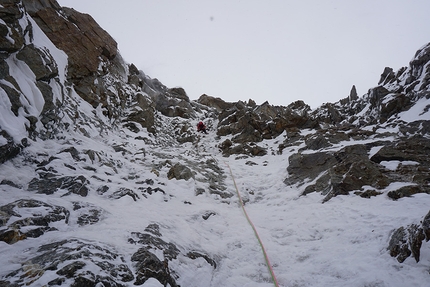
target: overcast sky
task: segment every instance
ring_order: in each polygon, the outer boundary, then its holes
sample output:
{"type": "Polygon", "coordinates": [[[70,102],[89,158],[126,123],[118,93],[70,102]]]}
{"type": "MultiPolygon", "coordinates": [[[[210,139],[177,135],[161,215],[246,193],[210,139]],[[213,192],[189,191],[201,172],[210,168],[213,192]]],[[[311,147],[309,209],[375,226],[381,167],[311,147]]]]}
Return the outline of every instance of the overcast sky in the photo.
{"type": "Polygon", "coordinates": [[[349,95],[352,85],[356,85],[359,96],[365,94],[369,88],[376,86],[385,66],[392,67],[395,71],[408,64],[418,49],[430,41],[430,0],[241,0],[58,0],[60,5],[73,8],[81,12],[90,14],[118,43],[119,50],[126,62],[134,64],[152,78],[156,78],[169,87],[182,86],[193,101],[203,93],[230,101],[254,99],[259,105],[267,100],[272,104],[285,106],[297,100],[303,100],[313,108],[327,102],[335,102],[349,95]]]}

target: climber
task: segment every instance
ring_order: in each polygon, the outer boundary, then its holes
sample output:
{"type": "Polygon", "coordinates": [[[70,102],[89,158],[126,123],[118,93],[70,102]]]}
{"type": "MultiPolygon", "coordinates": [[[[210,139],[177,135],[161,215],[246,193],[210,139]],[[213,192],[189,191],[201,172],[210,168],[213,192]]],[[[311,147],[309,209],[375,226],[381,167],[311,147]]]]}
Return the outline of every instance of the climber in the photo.
{"type": "Polygon", "coordinates": [[[205,132],[203,133],[207,134],[206,127],[202,121],[200,121],[197,125],[197,131],[200,132],[205,132]]]}

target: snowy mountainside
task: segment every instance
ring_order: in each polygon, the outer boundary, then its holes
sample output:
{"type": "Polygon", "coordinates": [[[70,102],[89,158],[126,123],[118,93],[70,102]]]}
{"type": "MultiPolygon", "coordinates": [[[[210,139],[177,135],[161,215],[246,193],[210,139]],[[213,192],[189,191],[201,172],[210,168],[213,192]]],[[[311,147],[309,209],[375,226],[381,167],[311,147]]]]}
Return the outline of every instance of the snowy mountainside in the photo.
{"type": "Polygon", "coordinates": [[[336,103],[327,103],[313,111],[301,100],[284,107],[251,101],[231,103],[205,95],[191,102],[183,88],[168,88],[124,61],[116,49],[116,43],[90,17],[51,1],[10,0],[0,6],[1,26],[6,36],[1,43],[0,86],[0,286],[274,286],[260,245],[239,204],[239,194],[264,246],[279,286],[428,286],[430,260],[429,169],[429,75],[430,45],[423,46],[408,66],[395,73],[387,67],[381,77],[380,85],[361,97],[353,95],[336,103]],[[195,127],[201,119],[208,126],[208,134],[197,133],[195,127]],[[87,63],[82,58],[84,48],[88,48],[87,63]],[[90,45],[88,35],[94,35],[90,45]]]}

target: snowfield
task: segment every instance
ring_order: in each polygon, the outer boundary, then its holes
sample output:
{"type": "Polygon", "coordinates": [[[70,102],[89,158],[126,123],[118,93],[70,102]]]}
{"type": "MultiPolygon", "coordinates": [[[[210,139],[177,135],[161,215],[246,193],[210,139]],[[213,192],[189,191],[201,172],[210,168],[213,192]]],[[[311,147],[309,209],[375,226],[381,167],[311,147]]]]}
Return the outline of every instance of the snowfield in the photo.
{"type": "MultiPolygon", "coordinates": [[[[72,201],[85,202],[103,209],[102,220],[96,224],[79,226],[71,215],[68,225],[59,225],[57,232],[49,232],[38,238],[22,240],[12,246],[0,241],[0,275],[4,276],[20,267],[22,262],[31,257],[38,246],[67,238],[78,238],[104,246],[130,257],[138,248],[127,241],[132,232],[144,230],[151,222],[159,225],[163,240],[173,243],[182,250],[204,252],[216,261],[215,269],[202,258],[194,260],[181,255],[168,266],[179,275],[177,282],[182,286],[274,286],[259,243],[245,217],[236,194],[235,181],[248,213],[263,243],[280,286],[334,286],[379,287],[428,286],[430,252],[428,244],[423,244],[420,263],[410,257],[402,264],[388,254],[387,248],[391,232],[398,227],[420,221],[430,209],[428,195],[422,194],[394,201],[383,195],[366,199],[353,195],[335,197],[323,204],[320,192],[301,196],[302,186],[287,186],[283,181],[287,176],[288,157],[299,147],[285,149],[281,156],[276,153],[277,145],[286,135],[264,142],[269,151],[267,155],[260,157],[223,157],[215,146],[223,139],[217,139],[213,130],[207,135],[200,135],[198,143],[167,147],[146,144],[133,133],[124,130],[120,133],[92,139],[74,133],[62,141],[35,141],[24,151],[27,155],[42,154],[47,158],[56,154],[72,143],[79,150],[92,149],[116,165],[117,174],[104,165],[93,161],[94,171],[82,168],[91,163],[90,159],[71,170],[63,164],[72,160],[69,153],[59,153],[63,157],[51,162],[50,166],[62,174],[84,175],[91,179],[91,190],[86,198],[73,194],[64,197],[61,191],[48,196],[0,184],[2,205],[24,198],[30,198],[73,209],[72,201]],[[206,188],[203,173],[196,173],[195,179],[186,180],[167,179],[168,164],[161,169],[158,176],[153,171],[154,164],[160,163],[164,157],[172,162],[195,163],[214,159],[224,174],[227,191],[235,195],[229,199],[206,193],[195,196],[196,188],[206,188]],[[158,192],[134,201],[129,195],[116,200],[97,193],[97,181],[109,182],[110,187],[123,187],[135,190],[139,186],[134,179],[152,179],[166,193],[158,192]],[[124,145],[129,152],[124,155],[111,149],[114,144],[124,145]],[[206,220],[201,217],[209,212],[210,216],[206,220]]],[[[0,166],[1,178],[25,184],[36,176],[34,169],[22,163],[22,155],[0,166]]],[[[41,286],[52,280],[47,271],[33,286],[41,286]]],[[[158,281],[150,279],[143,286],[162,286],[158,281]]],[[[384,193],[397,188],[404,183],[398,183],[385,188],[384,193]]],[[[141,132],[141,136],[151,139],[151,135],[141,132]]],[[[159,258],[163,261],[163,253],[158,253],[159,258]]]]}

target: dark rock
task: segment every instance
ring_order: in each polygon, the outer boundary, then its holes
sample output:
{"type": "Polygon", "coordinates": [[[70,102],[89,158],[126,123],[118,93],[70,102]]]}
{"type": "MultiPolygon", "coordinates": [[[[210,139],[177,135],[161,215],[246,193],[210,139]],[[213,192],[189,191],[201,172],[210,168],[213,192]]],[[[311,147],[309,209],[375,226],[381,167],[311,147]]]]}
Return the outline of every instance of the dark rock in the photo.
{"type": "Polygon", "coordinates": [[[264,139],[271,139],[276,137],[283,133],[287,129],[295,127],[302,128],[309,128],[316,127],[317,123],[311,119],[308,112],[311,108],[302,101],[298,101],[291,104],[287,107],[273,106],[266,102],[259,106],[249,106],[242,102],[238,102],[228,109],[220,111],[218,119],[219,121],[217,132],[218,136],[234,135],[231,140],[236,143],[245,144],[262,141],[264,139]]]}
{"type": "Polygon", "coordinates": [[[382,173],[377,165],[368,159],[367,148],[363,145],[353,145],[345,147],[336,153],[320,152],[309,154],[293,154],[289,159],[289,165],[287,169],[289,176],[285,181],[286,184],[302,184],[306,181],[311,181],[319,177],[315,184],[306,186],[303,195],[316,191],[320,192],[327,197],[322,201],[324,202],[337,195],[345,195],[352,191],[360,190],[364,186],[371,186],[378,189],[385,188],[390,182],[389,178],[382,173]]]}
{"type": "Polygon", "coordinates": [[[369,90],[369,100],[373,107],[378,107],[382,104],[384,97],[390,93],[386,88],[382,86],[378,86],[369,90]]]}
{"type": "Polygon", "coordinates": [[[162,236],[159,229],[160,229],[158,224],[152,223],[154,224],[150,224],[145,228],[145,232],[147,232],[151,233],[156,236],[159,237],[161,237],[162,236]]]}
{"type": "MultiPolygon", "coordinates": [[[[23,18],[24,14],[20,1],[16,0],[7,1],[3,1],[0,10],[0,18],[5,22],[0,25],[0,51],[11,53],[18,51],[25,43],[24,36],[26,30],[27,32],[28,27],[23,28],[18,21],[23,18]],[[12,39],[12,41],[9,40],[12,39]]],[[[20,22],[23,23],[24,21],[20,22]]]]}
{"type": "MultiPolygon", "coordinates": [[[[18,117],[18,110],[23,107],[20,99],[20,92],[19,88],[15,88],[18,86],[17,84],[12,86],[12,87],[3,83],[0,83],[0,88],[3,89],[6,93],[8,97],[11,104],[10,109],[16,117],[17,115],[18,117]]],[[[15,82],[15,80],[12,81],[15,82]]]]}
{"type": "Polygon", "coordinates": [[[0,164],[12,159],[18,155],[22,150],[23,146],[14,142],[12,137],[11,137],[4,131],[0,131],[0,136],[2,136],[7,139],[7,144],[0,146],[0,164]]]}
{"type": "Polygon", "coordinates": [[[411,102],[409,98],[403,94],[398,94],[393,98],[381,104],[380,113],[380,122],[382,123],[386,121],[392,116],[409,109],[411,105],[411,102]]]}
{"type": "Polygon", "coordinates": [[[154,248],[157,249],[162,250],[164,257],[169,260],[176,259],[180,252],[178,248],[172,243],[168,243],[163,240],[157,235],[153,235],[148,233],[132,232],[133,237],[129,239],[129,242],[136,243],[143,245],[148,249],[154,248]]]}
{"type": "Polygon", "coordinates": [[[23,240],[27,238],[27,236],[18,230],[15,230],[7,229],[5,230],[0,230],[0,240],[9,244],[13,244],[21,240],[23,240]]]}
{"type": "Polygon", "coordinates": [[[243,154],[253,156],[263,156],[267,154],[267,149],[266,149],[255,144],[238,144],[233,146],[229,146],[229,141],[227,140],[224,142],[218,147],[223,148],[223,154],[224,156],[237,155],[243,154]]]}
{"type": "MultiPolygon", "coordinates": [[[[67,75],[68,84],[72,84],[77,94],[95,108],[101,105],[103,109],[103,114],[111,118],[118,119],[122,114],[128,100],[132,93],[129,87],[125,87],[126,65],[118,53],[117,44],[113,38],[95,22],[90,15],[80,13],[73,9],[60,7],[55,1],[37,0],[23,0],[23,4],[32,17],[56,47],[65,52],[68,56],[67,75]],[[113,87],[117,91],[113,91],[107,87],[113,87]]],[[[48,73],[47,68],[39,67],[35,62],[34,67],[40,81],[55,76],[55,80],[59,79],[55,74],[55,70],[51,69],[52,73],[48,73]]],[[[54,115],[49,115],[41,114],[45,122],[50,121],[54,115]]],[[[51,60],[46,55],[38,53],[46,60],[51,60]]],[[[29,59],[41,59],[34,55],[29,59]]],[[[61,96],[65,97],[66,90],[63,90],[61,96]]],[[[50,112],[54,109],[47,107],[50,112]]],[[[54,103],[60,106],[61,103],[54,103]]],[[[28,51],[33,53],[38,51],[28,51]]],[[[23,55],[23,60],[27,55],[23,55]]],[[[135,88],[140,90],[140,86],[135,88]]]]}
{"type": "Polygon", "coordinates": [[[104,186],[100,186],[97,190],[97,193],[101,195],[105,193],[109,190],[109,187],[105,185],[102,185],[104,186]]]}
{"type": "Polygon", "coordinates": [[[215,260],[211,259],[208,255],[200,253],[201,252],[193,251],[192,251],[187,253],[187,257],[188,257],[194,260],[198,258],[202,258],[206,260],[207,264],[208,263],[216,269],[217,268],[217,264],[216,264],[215,260]]]}
{"type": "Polygon", "coordinates": [[[317,137],[308,139],[305,141],[307,148],[313,150],[317,150],[330,146],[330,145],[327,139],[322,135],[318,135],[317,137]]]}
{"type": "Polygon", "coordinates": [[[392,68],[386,66],[383,72],[380,77],[378,84],[379,85],[383,84],[384,85],[388,83],[394,79],[395,79],[395,75],[392,68]]]}
{"type": "Polygon", "coordinates": [[[155,131],[155,108],[151,99],[147,96],[140,93],[135,94],[136,101],[135,101],[137,107],[132,109],[127,117],[124,121],[127,122],[134,122],[140,124],[141,128],[146,128],[149,132],[154,133],[155,131]]]}
{"type": "Polygon", "coordinates": [[[113,59],[117,53],[117,44],[113,38],[104,30],[98,25],[90,15],[80,13],[72,9],[66,8],[62,8],[55,2],[38,0],[38,1],[23,0],[23,3],[27,10],[43,31],[56,46],[68,55],[69,63],[69,70],[68,77],[75,79],[82,78],[93,73],[96,73],[100,64],[100,59],[113,59]],[[60,8],[62,11],[61,15],[59,12],[60,8]]]}
{"type": "Polygon", "coordinates": [[[410,224],[407,228],[401,227],[394,231],[391,237],[388,248],[391,256],[397,258],[398,262],[403,263],[411,254],[418,263],[420,259],[420,250],[422,245],[422,241],[426,238],[425,237],[423,230],[419,225],[415,224],[410,224]]]}
{"type": "Polygon", "coordinates": [[[403,262],[411,255],[411,252],[408,245],[407,239],[407,235],[404,227],[401,227],[395,231],[394,232],[391,237],[388,248],[390,255],[397,258],[398,262],[402,263],[403,262]]]}
{"type": "Polygon", "coordinates": [[[69,264],[65,266],[56,272],[56,274],[65,276],[67,278],[73,278],[75,275],[76,271],[77,271],[83,268],[86,264],[85,262],[77,261],[74,262],[69,264]]]}
{"type": "Polygon", "coordinates": [[[81,161],[81,158],[79,156],[79,152],[76,148],[72,146],[73,147],[71,147],[64,149],[58,153],[70,153],[70,154],[75,161],[81,161]]]}
{"type": "Polygon", "coordinates": [[[133,190],[126,188],[120,188],[119,190],[115,192],[111,195],[108,197],[114,199],[119,199],[125,196],[129,196],[135,201],[137,201],[137,199],[140,199],[138,195],[133,190]]]}
{"type": "Polygon", "coordinates": [[[186,93],[184,89],[180,87],[176,87],[168,90],[169,93],[174,97],[179,99],[184,100],[187,102],[191,101],[190,100],[186,93]]]}
{"type": "Polygon", "coordinates": [[[212,211],[208,211],[206,212],[202,215],[202,217],[204,220],[208,220],[210,216],[218,214],[216,212],[212,211]]]}
{"type": "Polygon", "coordinates": [[[132,261],[138,275],[137,274],[135,285],[139,285],[144,283],[150,278],[155,278],[162,284],[169,284],[172,286],[177,286],[175,281],[171,275],[168,263],[171,259],[176,259],[180,251],[173,243],[168,243],[160,238],[159,228],[157,224],[150,224],[145,230],[153,234],[146,233],[134,232],[133,231],[132,236],[129,240],[130,243],[139,244],[144,246],[132,255],[131,261],[132,261]],[[157,249],[162,251],[165,259],[162,263],[158,258],[158,257],[149,251],[151,249],[157,249]]]}
{"type": "Polygon", "coordinates": [[[425,235],[426,242],[428,242],[430,239],[430,211],[429,211],[422,221],[422,225],[423,231],[425,235]]]}
{"type": "Polygon", "coordinates": [[[8,223],[5,230],[0,231],[0,240],[10,244],[16,243],[17,241],[29,238],[34,238],[42,236],[44,233],[55,230],[53,222],[54,223],[62,221],[66,224],[68,223],[70,212],[66,209],[64,207],[51,205],[41,201],[21,199],[6,205],[0,206],[0,226],[4,226],[8,223]],[[19,219],[9,223],[10,217],[18,217],[19,219]],[[31,215],[26,211],[30,209],[35,211],[31,215]],[[38,213],[41,208],[45,209],[43,213],[38,213]]]}
{"type": "Polygon", "coordinates": [[[177,180],[182,180],[180,179],[188,180],[192,178],[194,178],[194,174],[192,173],[191,169],[179,163],[177,163],[169,169],[167,176],[169,180],[173,179],[173,178],[177,180]]]}
{"type": "Polygon", "coordinates": [[[41,50],[32,44],[27,45],[17,53],[16,58],[26,63],[35,75],[38,82],[40,80],[47,81],[57,76],[58,76],[58,68],[56,63],[49,51],[50,50],[41,50]]]}
{"type": "Polygon", "coordinates": [[[145,283],[149,278],[154,278],[158,280],[162,284],[165,286],[168,284],[173,287],[178,286],[173,278],[171,277],[169,268],[167,262],[169,261],[161,262],[157,257],[157,256],[150,252],[145,248],[140,248],[137,252],[132,255],[131,260],[134,264],[134,269],[135,267],[137,275],[134,285],[141,285],[145,283]]]}
{"type": "Polygon", "coordinates": [[[430,190],[426,191],[421,188],[420,186],[414,185],[410,185],[412,186],[405,186],[393,191],[388,192],[387,196],[392,199],[395,200],[405,197],[409,197],[415,194],[420,193],[430,193],[430,190]]]}
{"type": "Polygon", "coordinates": [[[233,144],[230,139],[227,139],[223,141],[219,146],[222,150],[226,150],[232,146],[233,144]]]}
{"type": "Polygon", "coordinates": [[[196,188],[195,193],[196,196],[201,195],[205,193],[205,189],[201,188],[196,188]]]}
{"type": "Polygon", "coordinates": [[[166,194],[166,192],[162,189],[158,187],[154,188],[150,187],[145,187],[147,188],[139,188],[139,190],[142,190],[142,194],[147,194],[152,195],[154,193],[160,192],[164,194],[166,194]]]}
{"type": "Polygon", "coordinates": [[[129,153],[129,152],[126,148],[125,146],[121,145],[115,145],[111,147],[116,151],[114,152],[121,152],[123,156],[124,155],[129,153]]]}
{"type": "Polygon", "coordinates": [[[92,287],[96,286],[96,282],[92,280],[85,277],[77,276],[74,280],[73,285],[72,283],[71,287],[92,287]]]}
{"type": "MultiPolygon", "coordinates": [[[[58,124],[61,119],[58,113],[58,108],[54,101],[54,95],[51,86],[47,83],[43,81],[37,81],[36,85],[41,93],[45,101],[42,112],[41,111],[40,121],[44,126],[46,130],[44,133],[46,133],[45,138],[50,138],[49,133],[57,133],[58,129],[58,124]]],[[[30,138],[32,134],[36,134],[36,123],[38,122],[38,118],[35,117],[31,125],[31,129],[29,130],[30,138]]]]}
{"type": "Polygon", "coordinates": [[[34,287],[38,284],[37,280],[47,271],[54,271],[58,277],[52,279],[48,285],[52,286],[64,282],[66,278],[73,280],[70,286],[89,286],[93,287],[101,284],[101,286],[123,286],[134,279],[133,273],[127,266],[119,260],[120,255],[99,244],[97,245],[85,241],[73,239],[55,242],[40,246],[37,251],[37,255],[22,264],[22,267],[12,272],[4,277],[5,282],[11,283],[7,280],[9,280],[20,286],[28,285],[28,282],[33,282],[34,287]],[[84,268],[90,264],[92,269],[84,268]]]}
{"type": "Polygon", "coordinates": [[[2,180],[0,183],[0,185],[7,185],[17,188],[21,188],[23,187],[9,180],[2,180]]]}
{"type": "Polygon", "coordinates": [[[351,146],[348,146],[334,154],[334,156],[338,162],[333,168],[329,170],[330,179],[329,180],[329,185],[331,189],[324,200],[324,202],[335,196],[349,194],[350,191],[361,190],[363,186],[371,186],[377,189],[382,189],[389,185],[390,181],[381,171],[378,166],[368,159],[366,146],[362,145],[355,145],[351,146]]]}
{"type": "Polygon", "coordinates": [[[41,176],[41,178],[33,178],[30,182],[28,186],[28,191],[36,191],[39,193],[50,195],[60,189],[63,189],[69,191],[64,195],[76,194],[84,197],[88,195],[88,187],[89,181],[85,177],[81,175],[77,176],[69,176],[59,177],[54,174],[46,174],[41,176]]]}
{"type": "Polygon", "coordinates": [[[353,101],[358,99],[358,96],[357,91],[355,85],[353,85],[351,89],[349,97],[349,101],[353,101]]]}
{"type": "Polygon", "coordinates": [[[230,103],[226,102],[220,98],[218,98],[206,95],[207,94],[202,94],[197,101],[199,103],[209,107],[215,108],[218,112],[223,112],[221,111],[226,110],[232,108],[234,105],[234,103],[230,103]]]}
{"type": "Polygon", "coordinates": [[[425,164],[428,162],[425,160],[430,154],[430,140],[420,136],[416,136],[409,138],[401,138],[398,142],[388,145],[383,146],[376,154],[371,157],[372,161],[379,163],[382,161],[390,161],[394,160],[403,161],[414,161],[425,164]]]}
{"type": "Polygon", "coordinates": [[[335,105],[331,103],[325,103],[320,107],[319,111],[314,111],[314,116],[317,117],[319,122],[324,123],[336,125],[340,123],[345,120],[346,116],[347,115],[343,115],[336,105],[335,105]]]}
{"type": "Polygon", "coordinates": [[[166,93],[164,94],[160,94],[154,97],[153,100],[155,105],[155,109],[159,111],[164,115],[170,117],[179,117],[187,119],[196,117],[196,114],[189,101],[180,96],[178,98],[178,94],[170,94],[166,93]]]}
{"type": "Polygon", "coordinates": [[[409,237],[408,239],[412,255],[416,261],[418,263],[420,259],[420,251],[422,244],[422,242],[425,238],[425,234],[424,236],[423,230],[419,225],[415,224],[411,224],[408,228],[409,237]]]}
{"type": "Polygon", "coordinates": [[[306,179],[312,180],[316,178],[319,174],[329,169],[334,166],[337,162],[336,158],[332,155],[324,152],[318,152],[310,154],[302,154],[300,153],[294,154],[289,157],[289,165],[287,169],[289,176],[284,182],[289,185],[298,183],[306,179]]]}
{"type": "Polygon", "coordinates": [[[379,192],[375,190],[367,190],[363,192],[354,192],[354,194],[358,195],[363,198],[369,198],[383,194],[382,192],[379,192]]]}
{"type": "Polygon", "coordinates": [[[104,210],[101,208],[89,203],[79,202],[73,202],[74,207],[73,209],[77,214],[76,216],[78,217],[77,222],[78,225],[81,226],[94,224],[100,221],[101,217],[104,213],[104,210]]]}

